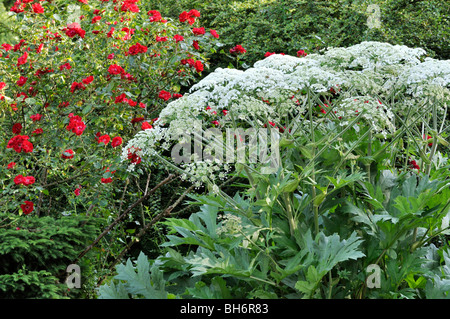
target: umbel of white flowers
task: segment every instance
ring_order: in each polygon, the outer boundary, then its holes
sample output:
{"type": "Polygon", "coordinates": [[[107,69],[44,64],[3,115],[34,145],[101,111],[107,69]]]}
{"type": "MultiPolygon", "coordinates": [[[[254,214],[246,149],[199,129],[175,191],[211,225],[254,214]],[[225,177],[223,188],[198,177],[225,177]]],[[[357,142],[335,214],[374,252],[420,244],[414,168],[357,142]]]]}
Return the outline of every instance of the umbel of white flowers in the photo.
{"type": "MultiPolygon", "coordinates": [[[[224,130],[231,127],[265,127],[283,129],[285,118],[308,113],[305,90],[318,94],[322,94],[333,89],[339,92],[342,98],[333,108],[335,118],[339,118],[341,125],[346,125],[360,112],[364,111],[363,120],[369,122],[375,130],[384,135],[395,130],[393,122],[393,112],[381,101],[394,90],[404,93],[405,97],[399,107],[406,109],[417,107],[426,98],[434,97],[439,100],[439,112],[443,112],[448,108],[450,99],[450,60],[437,60],[427,57],[424,49],[376,42],[363,42],[347,48],[331,48],[322,54],[311,54],[301,58],[285,55],[275,54],[255,63],[253,67],[244,71],[233,69],[218,68],[192,87],[189,92],[182,97],[169,103],[161,112],[152,129],[141,130],[123,149],[122,160],[127,161],[131,151],[148,163],[158,162],[163,151],[169,151],[176,143],[183,142],[182,136],[198,133],[200,128],[192,123],[194,119],[201,119],[204,128],[214,127],[224,130]]],[[[183,163],[179,165],[186,173],[185,177],[194,181],[221,179],[225,177],[229,167],[228,163],[217,163],[213,160],[197,158],[189,163],[183,163]]],[[[295,129],[302,130],[302,125],[309,125],[306,119],[295,129]]],[[[135,165],[131,164],[128,170],[133,170],[135,165]]]]}

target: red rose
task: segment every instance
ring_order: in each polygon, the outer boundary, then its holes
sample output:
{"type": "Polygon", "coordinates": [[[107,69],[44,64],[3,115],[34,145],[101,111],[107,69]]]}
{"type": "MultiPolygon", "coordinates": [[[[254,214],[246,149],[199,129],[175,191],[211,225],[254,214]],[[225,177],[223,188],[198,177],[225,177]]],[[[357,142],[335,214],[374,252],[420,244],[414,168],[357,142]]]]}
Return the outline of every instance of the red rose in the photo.
{"type": "Polygon", "coordinates": [[[20,1],[17,1],[15,2],[13,7],[11,7],[10,11],[12,12],[19,13],[24,12],[25,4],[21,4],[20,1]]]}
{"type": "Polygon", "coordinates": [[[21,87],[27,82],[28,78],[23,76],[20,76],[19,80],[16,83],[17,85],[21,87]]]}
{"type": "MultiPolygon", "coordinates": [[[[128,159],[130,159],[132,164],[137,164],[141,163],[141,159],[140,156],[139,156],[134,152],[130,152],[132,151],[128,150],[128,159]]],[[[134,150],[137,151],[141,149],[136,149],[138,150],[134,150]]]]}
{"type": "Polygon", "coordinates": [[[182,22],[189,21],[187,22],[191,25],[195,23],[195,18],[200,17],[200,12],[194,9],[193,9],[188,12],[184,11],[179,15],[179,21],[182,22]]]}
{"type": "Polygon", "coordinates": [[[91,75],[81,81],[85,84],[90,84],[93,80],[93,76],[91,75]]]}
{"type": "Polygon", "coordinates": [[[10,44],[4,43],[0,46],[6,51],[6,52],[13,49],[13,48],[10,44]]]}
{"type": "Polygon", "coordinates": [[[156,41],[159,42],[166,42],[168,38],[166,37],[162,37],[156,36],[156,41]]]}
{"type": "Polygon", "coordinates": [[[121,103],[123,102],[127,103],[128,101],[127,97],[126,99],[126,95],[127,94],[123,93],[122,94],[116,97],[115,100],[115,104],[121,103]]]}
{"type": "Polygon", "coordinates": [[[27,62],[28,54],[27,52],[23,52],[25,53],[20,57],[18,59],[17,66],[25,64],[27,62]]]}
{"type": "Polygon", "coordinates": [[[230,48],[230,53],[235,54],[242,54],[248,51],[245,50],[247,49],[245,49],[240,45],[236,45],[236,46],[231,49],[230,48]]]}
{"type": "Polygon", "coordinates": [[[121,10],[122,12],[126,12],[128,11],[136,13],[140,12],[139,8],[136,4],[136,2],[139,0],[125,0],[122,5],[121,10]]]}
{"type": "Polygon", "coordinates": [[[4,82],[0,82],[0,90],[4,88],[6,85],[6,83],[4,82]]]}
{"type": "Polygon", "coordinates": [[[91,23],[94,24],[102,19],[102,17],[100,16],[95,16],[94,18],[93,16],[91,23]]]}
{"type": "Polygon", "coordinates": [[[197,40],[193,40],[193,44],[192,44],[195,49],[198,50],[199,50],[199,45],[197,40]]]}
{"type": "Polygon", "coordinates": [[[108,178],[101,178],[101,183],[105,183],[104,184],[108,183],[112,183],[112,178],[110,177],[108,178]]]}
{"type": "Polygon", "coordinates": [[[181,22],[185,22],[189,17],[188,13],[185,11],[183,11],[179,16],[179,21],[181,22]]]}
{"type": "Polygon", "coordinates": [[[17,175],[14,179],[14,183],[17,185],[21,185],[24,181],[24,176],[22,175],[17,175]]]}
{"type": "Polygon", "coordinates": [[[300,50],[298,51],[297,52],[297,57],[303,57],[307,56],[307,54],[304,50],[300,50]]]}
{"type": "Polygon", "coordinates": [[[66,159],[72,159],[74,157],[74,153],[72,149],[68,149],[66,150],[62,153],[61,158],[66,159]]]}
{"type": "Polygon", "coordinates": [[[42,115],[40,114],[34,114],[36,115],[31,115],[30,118],[33,122],[38,121],[40,121],[42,117],[42,115]]]}
{"type": "Polygon", "coordinates": [[[17,135],[21,133],[22,127],[21,123],[15,123],[12,128],[12,132],[17,135]]]}
{"type": "Polygon", "coordinates": [[[147,13],[149,16],[150,22],[157,22],[161,20],[162,18],[161,13],[159,11],[155,10],[151,10],[147,13]]]}
{"type": "Polygon", "coordinates": [[[27,215],[33,211],[34,207],[34,206],[33,202],[29,201],[25,201],[23,202],[25,203],[20,206],[24,214],[27,215]]]}
{"type": "Polygon", "coordinates": [[[125,73],[124,69],[121,66],[114,64],[112,65],[108,68],[108,72],[113,75],[125,73]]]}
{"type": "Polygon", "coordinates": [[[75,196],[79,196],[80,194],[80,190],[81,192],[80,188],[76,188],[74,191],[75,196]]]}
{"type": "Polygon", "coordinates": [[[32,135],[38,135],[43,133],[43,129],[41,128],[39,128],[37,129],[33,131],[32,130],[32,135]]]}
{"type": "Polygon", "coordinates": [[[152,126],[146,121],[144,121],[141,126],[141,129],[144,130],[148,129],[152,129],[152,126]]]}
{"type": "Polygon", "coordinates": [[[8,140],[7,148],[13,148],[19,154],[22,150],[26,153],[32,152],[33,150],[33,144],[27,140],[30,138],[26,135],[18,135],[11,138],[9,142],[8,140]]]}
{"type": "Polygon", "coordinates": [[[108,59],[114,59],[114,55],[115,57],[114,53],[112,53],[108,55],[107,58],[108,59]]]}
{"type": "Polygon", "coordinates": [[[113,138],[111,144],[112,147],[114,148],[121,145],[122,143],[123,142],[121,137],[119,136],[117,136],[113,138]]]}
{"type": "Polygon", "coordinates": [[[25,176],[19,175],[14,178],[14,182],[16,185],[20,185],[22,184],[26,186],[31,185],[35,183],[35,178],[32,176],[25,176]]]}
{"type": "Polygon", "coordinates": [[[121,73],[121,79],[125,79],[129,81],[135,81],[135,79],[131,74],[127,73],[123,73],[122,75],[121,73]]]}
{"type": "Polygon", "coordinates": [[[16,163],[14,162],[10,162],[7,166],[8,169],[11,169],[15,167],[16,165],[16,163]]]}
{"type": "Polygon", "coordinates": [[[216,31],[216,30],[211,29],[210,32],[213,37],[218,38],[219,38],[219,36],[217,32],[216,31]]]}
{"type": "Polygon", "coordinates": [[[85,87],[83,83],[81,82],[77,83],[79,82],[73,82],[70,89],[71,93],[74,93],[74,91],[79,90],[85,90],[85,87]]]}
{"type": "Polygon", "coordinates": [[[161,90],[158,97],[164,100],[165,101],[169,100],[171,97],[171,96],[170,92],[169,92],[162,90],[161,90]]]}
{"type": "Polygon", "coordinates": [[[63,64],[58,68],[62,71],[64,69],[70,70],[71,69],[71,65],[68,63],[64,63],[66,64],[63,64]]]}
{"type": "Polygon", "coordinates": [[[68,131],[72,131],[74,133],[78,136],[80,136],[83,132],[86,127],[85,123],[82,120],[80,116],[71,116],[70,119],[69,123],[66,128],[68,131]]]}
{"type": "Polygon", "coordinates": [[[35,178],[32,176],[28,176],[24,177],[23,181],[23,185],[27,186],[30,185],[34,184],[35,182],[35,178]]]}
{"type": "Polygon", "coordinates": [[[184,37],[178,34],[176,34],[173,38],[177,43],[184,40],[184,37]]]}
{"type": "Polygon", "coordinates": [[[39,3],[36,3],[32,4],[32,6],[33,12],[39,14],[44,13],[44,9],[39,3]]]}
{"type": "Polygon", "coordinates": [[[177,99],[182,97],[183,95],[178,93],[174,93],[173,96],[173,98],[177,99]]]}
{"type": "Polygon", "coordinates": [[[81,29],[81,28],[80,24],[76,23],[71,23],[73,24],[69,24],[66,28],[63,29],[68,37],[72,38],[73,37],[77,35],[78,35],[82,38],[84,38],[85,34],[85,30],[81,29]]]}
{"type": "Polygon", "coordinates": [[[193,28],[193,30],[192,31],[194,35],[201,35],[205,34],[205,30],[204,27],[200,27],[202,28],[193,28]]]}
{"type": "Polygon", "coordinates": [[[110,136],[106,134],[101,136],[100,136],[98,140],[99,145],[100,143],[104,143],[106,146],[110,141],[110,136]]]}
{"type": "Polygon", "coordinates": [[[192,17],[200,17],[200,12],[194,9],[191,9],[188,14],[189,15],[192,17]]]}
{"type": "Polygon", "coordinates": [[[202,72],[204,69],[203,65],[201,61],[197,60],[194,65],[195,68],[198,73],[202,72]]]}
{"type": "Polygon", "coordinates": [[[129,49],[128,54],[131,55],[136,55],[140,53],[144,53],[147,52],[147,47],[139,43],[135,43],[137,44],[131,46],[129,49]]]}

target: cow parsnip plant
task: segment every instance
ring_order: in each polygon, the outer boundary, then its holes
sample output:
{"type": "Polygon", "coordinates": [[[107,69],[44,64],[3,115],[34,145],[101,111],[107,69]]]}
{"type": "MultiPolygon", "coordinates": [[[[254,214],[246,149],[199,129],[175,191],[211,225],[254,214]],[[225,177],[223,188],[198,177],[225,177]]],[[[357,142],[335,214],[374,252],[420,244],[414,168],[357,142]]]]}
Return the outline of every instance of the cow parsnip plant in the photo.
{"type": "MultiPolygon", "coordinates": [[[[334,53],[297,58],[273,55],[255,64],[255,68],[243,71],[218,70],[193,87],[191,93],[168,105],[157,122],[155,131],[177,131],[177,124],[187,130],[189,102],[192,98],[192,115],[206,117],[206,128],[211,126],[210,110],[215,112],[222,127],[276,127],[280,135],[279,146],[281,160],[277,172],[264,171],[266,163],[242,163],[233,166],[227,176],[239,180],[234,192],[226,191],[212,179],[201,180],[209,187],[209,195],[193,196],[191,204],[199,204],[199,211],[184,219],[170,218],[164,222],[168,229],[165,254],[148,261],[155,273],[157,269],[164,274],[165,288],[160,290],[172,298],[407,298],[448,298],[450,293],[448,264],[448,244],[450,204],[450,174],[447,109],[449,101],[445,97],[448,92],[448,61],[426,60],[421,50],[375,43],[362,43],[357,47],[351,47],[346,54],[334,53]],[[428,72],[429,76],[413,75],[424,63],[440,64],[440,72],[428,72]],[[416,95],[408,89],[414,84],[415,88],[435,88],[427,94],[416,95]],[[303,70],[308,64],[321,71],[314,74],[303,70]],[[374,91],[368,91],[363,80],[367,75],[374,91]],[[251,107],[248,100],[261,102],[265,107],[251,107]],[[373,281],[372,269],[378,269],[377,280],[373,281]],[[343,57],[345,61],[333,61],[332,55],[343,57]],[[385,54],[375,55],[377,44],[385,54]],[[405,81],[401,74],[415,81],[405,81]]],[[[187,170],[172,164],[159,150],[150,129],[138,134],[127,147],[140,147],[143,161],[162,161],[173,169],[187,170]]],[[[124,279],[124,266],[116,268],[119,274],[99,290],[100,298],[114,295],[129,296],[126,283],[117,285],[116,279],[124,279]]],[[[133,298],[146,297],[134,294],[133,298]]]]}

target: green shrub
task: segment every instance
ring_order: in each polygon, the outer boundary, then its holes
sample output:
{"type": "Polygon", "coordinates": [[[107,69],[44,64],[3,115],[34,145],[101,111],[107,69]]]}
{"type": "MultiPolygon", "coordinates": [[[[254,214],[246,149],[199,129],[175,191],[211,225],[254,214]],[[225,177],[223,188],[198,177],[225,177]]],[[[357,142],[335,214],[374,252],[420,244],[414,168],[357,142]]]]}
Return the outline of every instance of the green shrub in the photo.
{"type": "MultiPolygon", "coordinates": [[[[67,292],[67,287],[64,283],[67,266],[76,260],[80,251],[92,241],[96,236],[98,224],[97,219],[78,216],[67,216],[57,219],[50,217],[40,217],[28,215],[14,216],[10,214],[0,213],[0,298],[46,298],[63,297],[67,292]]],[[[81,263],[82,271],[87,271],[87,264],[81,263]]]]}
{"type": "MultiPolygon", "coordinates": [[[[249,51],[242,60],[249,66],[263,57],[266,52],[273,52],[294,55],[299,49],[315,52],[326,47],[345,47],[364,41],[377,41],[425,48],[430,55],[442,59],[449,59],[449,36],[450,22],[447,14],[450,10],[449,2],[439,0],[425,1],[407,1],[397,0],[379,1],[381,28],[368,28],[368,19],[372,13],[368,12],[368,5],[377,2],[369,1],[329,1],[293,0],[271,1],[262,0],[254,1],[245,0],[233,1],[182,1],[159,1],[153,5],[169,16],[175,17],[176,12],[193,8],[200,10],[202,23],[211,28],[217,29],[221,37],[221,41],[226,44],[225,53],[232,46],[240,44],[249,51]]],[[[214,61],[216,65],[226,66],[230,60],[217,56],[214,61]]]]}

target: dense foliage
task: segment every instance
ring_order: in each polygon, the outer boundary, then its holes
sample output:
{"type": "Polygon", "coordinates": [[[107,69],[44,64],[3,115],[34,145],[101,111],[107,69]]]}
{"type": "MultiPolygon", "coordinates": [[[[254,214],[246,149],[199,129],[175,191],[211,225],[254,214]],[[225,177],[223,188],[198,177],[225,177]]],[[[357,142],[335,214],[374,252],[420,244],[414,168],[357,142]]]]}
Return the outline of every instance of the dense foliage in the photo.
{"type": "MultiPolygon", "coordinates": [[[[233,46],[238,43],[250,50],[243,59],[249,67],[262,58],[266,52],[283,53],[293,55],[301,49],[311,52],[328,47],[344,47],[366,41],[377,41],[423,48],[430,54],[441,59],[450,58],[449,36],[450,24],[449,18],[450,4],[446,1],[435,0],[425,1],[388,0],[382,1],[353,1],[331,0],[324,1],[298,0],[266,1],[267,0],[250,1],[246,0],[234,1],[221,0],[212,2],[183,0],[177,1],[160,1],[155,1],[155,7],[166,15],[173,16],[180,10],[193,6],[202,12],[202,22],[218,30],[222,37],[221,41],[229,46],[233,46]],[[377,28],[368,26],[371,19],[379,19],[380,23],[377,28]],[[379,9],[370,9],[372,4],[377,4],[379,9]]],[[[215,61],[226,67],[230,60],[218,55],[215,61]]]]}
{"type": "MultiPolygon", "coordinates": [[[[48,216],[44,217],[8,214],[2,213],[0,219],[0,299],[25,298],[57,298],[70,294],[64,282],[67,274],[66,269],[69,264],[76,259],[80,251],[95,238],[99,224],[92,218],[87,218],[83,216],[70,216],[60,219],[56,219],[48,216]]],[[[85,273],[89,273],[91,267],[85,263],[82,268],[85,273]]]]}

